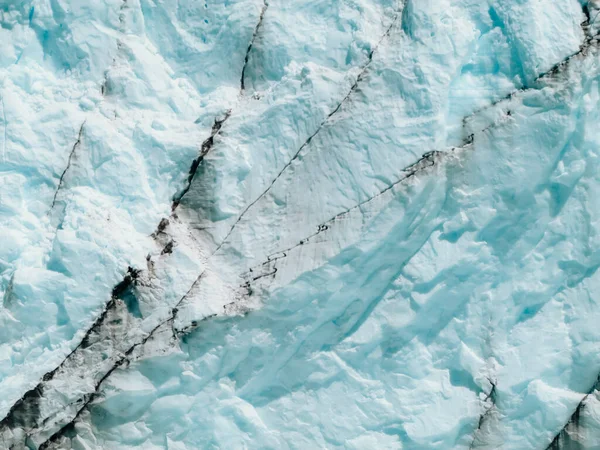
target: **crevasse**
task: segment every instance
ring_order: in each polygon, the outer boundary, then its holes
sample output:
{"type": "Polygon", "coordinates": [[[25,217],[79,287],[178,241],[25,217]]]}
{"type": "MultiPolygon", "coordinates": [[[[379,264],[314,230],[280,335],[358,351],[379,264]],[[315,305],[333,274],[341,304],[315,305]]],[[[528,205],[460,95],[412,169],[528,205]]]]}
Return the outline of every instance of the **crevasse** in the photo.
{"type": "Polygon", "coordinates": [[[572,0],[286,1],[48,0],[0,1],[0,133],[2,154],[0,164],[0,291],[0,440],[2,448],[161,449],[237,448],[480,449],[593,448],[600,447],[598,326],[598,192],[599,106],[598,3],[572,0]]]}

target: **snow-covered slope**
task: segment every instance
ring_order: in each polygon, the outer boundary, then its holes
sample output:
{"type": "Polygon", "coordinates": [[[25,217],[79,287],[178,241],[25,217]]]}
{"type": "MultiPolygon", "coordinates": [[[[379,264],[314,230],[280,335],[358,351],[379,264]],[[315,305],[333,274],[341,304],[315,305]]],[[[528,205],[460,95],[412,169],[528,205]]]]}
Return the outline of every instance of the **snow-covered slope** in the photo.
{"type": "Polygon", "coordinates": [[[600,71],[598,2],[538,0],[205,0],[0,0],[0,292],[0,444],[1,448],[160,449],[238,448],[477,449],[598,448],[600,444],[600,330],[599,279],[600,255],[600,71]]]}

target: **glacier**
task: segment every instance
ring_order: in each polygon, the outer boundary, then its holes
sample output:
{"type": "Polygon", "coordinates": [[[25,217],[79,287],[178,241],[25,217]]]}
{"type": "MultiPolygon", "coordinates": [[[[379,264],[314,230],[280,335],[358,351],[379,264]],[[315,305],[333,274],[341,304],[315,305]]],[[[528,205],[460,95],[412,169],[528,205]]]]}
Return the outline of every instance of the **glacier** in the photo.
{"type": "Polygon", "coordinates": [[[600,449],[600,310],[598,302],[600,255],[600,2],[593,0],[0,0],[0,297],[0,448],[13,449],[316,449],[600,449]]]}

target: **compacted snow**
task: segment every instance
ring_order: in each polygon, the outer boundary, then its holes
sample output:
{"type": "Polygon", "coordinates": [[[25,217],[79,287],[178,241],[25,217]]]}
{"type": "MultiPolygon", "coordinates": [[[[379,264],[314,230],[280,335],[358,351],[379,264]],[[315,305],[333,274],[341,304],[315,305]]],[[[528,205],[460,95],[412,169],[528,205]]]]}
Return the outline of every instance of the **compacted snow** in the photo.
{"type": "Polygon", "coordinates": [[[0,0],[0,418],[0,448],[15,449],[470,449],[600,449],[600,274],[600,2],[579,0],[0,0]]]}

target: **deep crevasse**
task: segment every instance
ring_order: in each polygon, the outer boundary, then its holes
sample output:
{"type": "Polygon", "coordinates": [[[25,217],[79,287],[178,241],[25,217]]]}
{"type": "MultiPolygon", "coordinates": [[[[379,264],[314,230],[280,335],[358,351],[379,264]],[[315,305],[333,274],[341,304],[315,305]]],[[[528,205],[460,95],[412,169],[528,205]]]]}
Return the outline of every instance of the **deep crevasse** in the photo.
{"type": "Polygon", "coordinates": [[[78,1],[0,2],[2,97],[2,195],[0,399],[4,445],[57,448],[528,448],[599,446],[595,382],[599,372],[596,298],[597,240],[598,65],[596,3],[536,1],[281,2],[118,1],[89,4],[78,1]]]}

